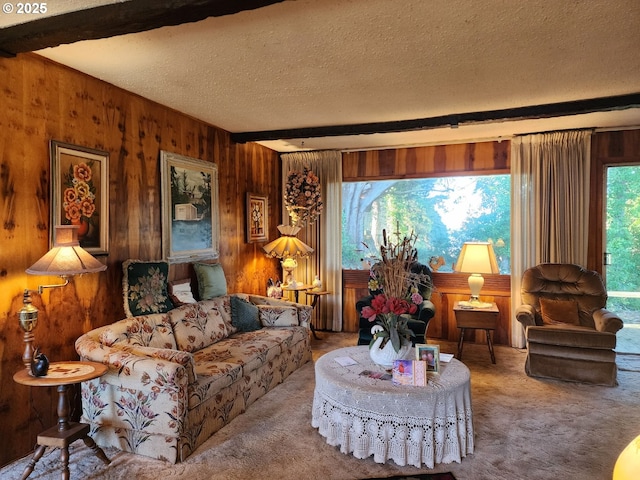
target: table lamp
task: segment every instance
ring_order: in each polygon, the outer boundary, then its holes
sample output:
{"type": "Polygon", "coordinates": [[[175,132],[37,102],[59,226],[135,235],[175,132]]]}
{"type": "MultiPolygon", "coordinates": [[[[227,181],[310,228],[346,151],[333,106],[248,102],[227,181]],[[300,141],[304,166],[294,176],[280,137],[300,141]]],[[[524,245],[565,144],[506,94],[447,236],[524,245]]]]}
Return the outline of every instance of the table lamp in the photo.
{"type": "MultiPolygon", "coordinates": [[[[104,271],[107,267],[81,247],[78,240],[78,227],[71,225],[55,226],[55,240],[53,248],[25,271],[29,274],[47,276],[60,276],[65,282],[51,285],[39,285],[37,291],[40,295],[45,288],[54,288],[66,286],[69,282],[68,277],[88,273],[104,271]]],[[[31,364],[33,357],[33,342],[35,338],[33,332],[37,324],[38,316],[38,310],[31,304],[31,290],[25,289],[23,299],[24,306],[18,311],[18,318],[20,326],[24,332],[25,350],[22,359],[27,371],[31,372],[31,364]]]]}
{"type": "Polygon", "coordinates": [[[638,436],[629,443],[619,456],[614,467],[613,476],[613,480],[634,480],[640,478],[640,436],[638,436]]]}
{"type": "Polygon", "coordinates": [[[479,301],[480,292],[484,282],[483,273],[488,274],[494,274],[499,273],[497,262],[491,243],[487,242],[465,242],[454,269],[455,272],[466,273],[470,273],[468,280],[469,287],[471,292],[470,300],[467,302],[460,302],[460,304],[477,308],[488,308],[492,304],[479,301]]]}
{"type": "Polygon", "coordinates": [[[314,249],[304,243],[295,236],[299,231],[301,227],[289,225],[279,225],[278,228],[282,236],[262,247],[267,255],[272,257],[281,259],[281,265],[286,273],[285,284],[292,285],[295,281],[293,271],[297,266],[297,257],[306,257],[313,253],[314,249]]]}

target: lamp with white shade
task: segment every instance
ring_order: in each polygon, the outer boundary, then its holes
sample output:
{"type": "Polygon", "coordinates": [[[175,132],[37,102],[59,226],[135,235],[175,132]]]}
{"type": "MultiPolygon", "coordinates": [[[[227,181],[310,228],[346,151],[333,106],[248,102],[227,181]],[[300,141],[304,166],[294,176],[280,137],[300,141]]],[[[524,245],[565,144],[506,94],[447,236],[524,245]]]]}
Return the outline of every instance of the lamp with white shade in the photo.
{"type": "MultiPolygon", "coordinates": [[[[40,295],[45,288],[52,288],[63,287],[69,283],[68,277],[72,276],[104,271],[107,267],[81,247],[78,238],[78,227],[71,225],[55,226],[55,240],[53,248],[26,270],[27,274],[46,276],[60,276],[64,281],[63,283],[39,286],[37,291],[40,295]]],[[[38,316],[38,310],[31,304],[31,290],[25,289],[23,299],[24,306],[18,311],[18,317],[19,323],[24,332],[25,351],[22,358],[26,368],[30,373],[33,356],[33,342],[35,338],[33,332],[37,324],[38,316]]]]}
{"type": "Polygon", "coordinates": [[[279,225],[278,228],[282,236],[262,247],[267,255],[272,257],[281,259],[281,264],[284,270],[287,274],[285,279],[286,285],[295,285],[295,280],[293,271],[297,266],[297,258],[301,258],[308,257],[315,250],[304,243],[295,236],[299,231],[301,227],[289,225],[279,225]]]}
{"type": "Polygon", "coordinates": [[[498,274],[499,270],[496,257],[490,242],[465,242],[463,246],[453,271],[461,273],[470,273],[468,282],[471,293],[469,302],[460,302],[461,305],[477,308],[487,308],[493,304],[481,302],[479,297],[484,281],[482,274],[498,274]]]}

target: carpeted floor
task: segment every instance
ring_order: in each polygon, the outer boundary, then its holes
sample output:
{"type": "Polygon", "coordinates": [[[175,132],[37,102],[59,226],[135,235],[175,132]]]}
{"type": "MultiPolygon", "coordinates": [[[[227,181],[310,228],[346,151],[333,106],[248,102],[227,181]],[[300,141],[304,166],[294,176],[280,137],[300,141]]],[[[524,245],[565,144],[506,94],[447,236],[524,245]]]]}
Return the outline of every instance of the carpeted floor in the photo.
{"type": "MultiPolygon", "coordinates": [[[[533,379],[524,375],[525,350],[496,346],[497,365],[491,363],[486,344],[465,344],[463,361],[470,367],[474,416],[475,452],[458,463],[437,466],[432,470],[398,466],[393,463],[377,464],[371,458],[359,460],[328,445],[310,424],[314,377],[313,363],[306,364],[279,386],[260,399],[244,413],[214,435],[183,463],[175,465],[110,449],[106,452],[113,462],[108,466],[103,465],[82,442],[75,442],[71,449],[71,479],[146,480],[241,480],[256,479],[303,480],[349,480],[442,473],[451,472],[457,480],[546,480],[560,478],[564,480],[609,479],[618,454],[640,431],[640,418],[637,414],[640,394],[639,358],[620,355],[619,387],[611,388],[533,379]]],[[[61,474],[58,451],[47,451],[30,477],[35,480],[58,480],[61,474]]],[[[356,334],[331,334],[319,331],[320,340],[313,340],[314,358],[333,348],[355,344],[356,334]]],[[[0,479],[18,479],[28,461],[28,457],[0,469],[0,479]]],[[[455,353],[456,344],[440,342],[442,352],[455,353]]]]}
{"type": "Polygon", "coordinates": [[[422,474],[406,476],[398,476],[388,477],[380,478],[382,477],[363,479],[364,480],[456,480],[454,476],[450,473],[443,473],[439,474],[422,474]]]}

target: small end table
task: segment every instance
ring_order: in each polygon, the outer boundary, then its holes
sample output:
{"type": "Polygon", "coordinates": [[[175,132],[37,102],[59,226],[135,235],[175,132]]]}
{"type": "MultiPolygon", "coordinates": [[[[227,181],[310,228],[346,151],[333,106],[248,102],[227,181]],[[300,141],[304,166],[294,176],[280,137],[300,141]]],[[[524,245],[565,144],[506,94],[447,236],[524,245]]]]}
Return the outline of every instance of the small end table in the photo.
{"type": "Polygon", "coordinates": [[[458,344],[458,348],[457,359],[461,361],[463,348],[465,329],[485,329],[487,342],[492,362],[494,365],[496,363],[494,351],[491,339],[490,331],[497,329],[499,315],[499,311],[495,303],[491,303],[489,307],[485,308],[471,308],[467,306],[462,306],[459,302],[455,302],[453,310],[456,318],[456,325],[460,330],[460,336],[458,344]]]}
{"type": "MultiPolygon", "coordinates": [[[[312,297],[312,301],[311,306],[315,311],[316,306],[318,303],[321,297],[331,294],[331,292],[327,291],[321,291],[310,289],[304,291],[305,295],[312,297]]],[[[311,321],[310,328],[315,339],[319,339],[317,336],[315,326],[311,321]]]]}
{"type": "Polygon", "coordinates": [[[88,434],[90,429],[89,424],[69,422],[70,410],[68,395],[68,389],[72,385],[100,377],[107,371],[107,367],[101,363],[80,361],[52,362],[46,375],[42,377],[31,376],[26,369],[19,370],[13,377],[15,382],[23,385],[41,387],[57,386],[58,402],[57,406],[58,424],[37,435],[37,445],[32,458],[23,473],[21,480],[25,480],[32,472],[36,464],[45,452],[47,446],[61,448],[61,458],[63,465],[62,479],[68,480],[70,475],[69,466],[69,445],[78,439],[82,439],[87,446],[107,465],[110,461],[103,451],[88,434]]]}
{"type": "Polygon", "coordinates": [[[312,289],[314,287],[311,285],[299,285],[295,287],[288,286],[284,286],[282,287],[283,291],[291,292],[295,293],[294,294],[295,303],[299,303],[299,293],[300,291],[304,291],[312,289]]]}

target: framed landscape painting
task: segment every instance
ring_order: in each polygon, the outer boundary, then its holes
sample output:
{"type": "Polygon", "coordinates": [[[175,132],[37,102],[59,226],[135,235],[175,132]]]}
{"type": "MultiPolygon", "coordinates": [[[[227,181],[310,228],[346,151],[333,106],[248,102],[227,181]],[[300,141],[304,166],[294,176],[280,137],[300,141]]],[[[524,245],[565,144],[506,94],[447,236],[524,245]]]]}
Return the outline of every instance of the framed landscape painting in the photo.
{"type": "Polygon", "coordinates": [[[183,263],[201,260],[214,259],[219,256],[219,224],[218,177],[217,164],[165,151],[161,151],[162,229],[162,246],[164,259],[171,263],[183,263]]]}
{"type": "Polygon", "coordinates": [[[247,243],[262,242],[266,242],[268,239],[268,198],[269,197],[252,193],[247,193],[246,207],[247,209],[247,243]]]}
{"type": "Polygon", "coordinates": [[[109,156],[108,152],[51,140],[50,146],[51,187],[50,192],[51,217],[50,234],[50,248],[55,242],[54,234],[56,225],[77,225],[80,246],[93,255],[108,254],[109,227],[109,205],[108,186],[109,156]]]}

